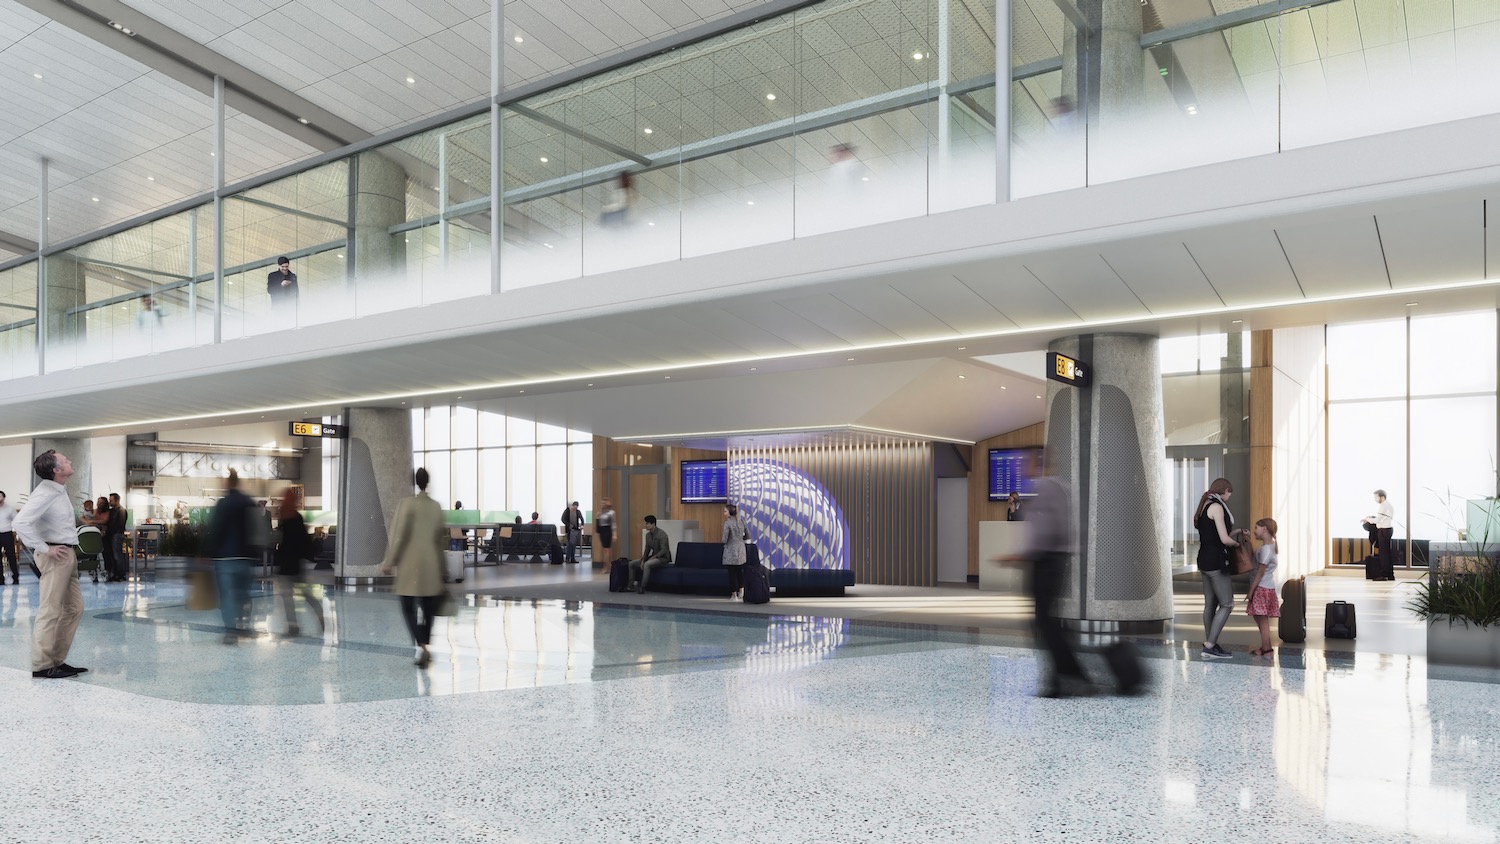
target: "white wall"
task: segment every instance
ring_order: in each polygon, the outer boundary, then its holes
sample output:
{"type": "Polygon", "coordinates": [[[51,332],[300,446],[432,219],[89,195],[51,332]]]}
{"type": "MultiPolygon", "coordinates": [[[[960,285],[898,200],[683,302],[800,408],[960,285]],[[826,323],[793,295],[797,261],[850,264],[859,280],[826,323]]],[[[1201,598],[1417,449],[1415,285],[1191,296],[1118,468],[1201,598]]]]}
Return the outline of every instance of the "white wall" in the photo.
{"type": "Polygon", "coordinates": [[[116,492],[125,498],[127,481],[126,462],[126,445],[125,436],[117,436],[95,437],[90,440],[91,472],[92,488],[90,492],[94,498],[116,492]]]}
{"type": "Polygon", "coordinates": [[[963,583],[967,582],[969,553],[968,542],[968,478],[939,478],[936,483],[937,529],[936,551],[937,555],[937,582],[942,583],[963,583]]]}
{"type": "Polygon", "coordinates": [[[0,490],[5,492],[8,500],[13,504],[17,502],[20,496],[28,494],[33,485],[31,466],[32,459],[30,442],[17,445],[0,446],[0,490]]]}
{"type": "Polygon", "coordinates": [[[1273,463],[1272,518],[1277,520],[1280,575],[1284,578],[1321,571],[1327,563],[1328,549],[1325,509],[1326,424],[1324,327],[1318,326],[1274,330],[1272,340],[1272,367],[1273,463]]]}

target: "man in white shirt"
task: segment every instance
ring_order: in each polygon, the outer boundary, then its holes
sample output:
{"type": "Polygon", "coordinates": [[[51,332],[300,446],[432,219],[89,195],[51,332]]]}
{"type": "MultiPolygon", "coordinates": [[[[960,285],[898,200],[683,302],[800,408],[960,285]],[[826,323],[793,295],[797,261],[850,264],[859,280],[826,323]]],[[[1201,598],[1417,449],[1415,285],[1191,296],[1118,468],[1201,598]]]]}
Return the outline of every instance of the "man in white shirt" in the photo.
{"type": "Polygon", "coordinates": [[[10,584],[15,585],[19,584],[18,564],[13,523],[16,513],[15,509],[6,502],[6,494],[0,490],[0,585],[4,585],[4,565],[8,561],[11,577],[10,584]]]}
{"type": "Polygon", "coordinates": [[[14,520],[15,531],[32,551],[35,562],[41,573],[40,598],[34,624],[32,650],[33,677],[55,679],[72,677],[87,670],[68,665],[65,661],[82,614],[83,602],[77,576],[76,533],[74,514],[65,484],[75,471],[68,458],[54,450],[49,450],[35,458],[33,469],[41,480],[32,492],[26,507],[14,520]]]}
{"type": "Polygon", "coordinates": [[[1394,509],[1388,500],[1385,490],[1377,488],[1374,492],[1374,498],[1377,503],[1376,514],[1363,519],[1364,523],[1373,525],[1375,529],[1375,538],[1380,564],[1376,580],[1394,581],[1394,558],[1391,548],[1391,541],[1393,534],[1394,509]]]}

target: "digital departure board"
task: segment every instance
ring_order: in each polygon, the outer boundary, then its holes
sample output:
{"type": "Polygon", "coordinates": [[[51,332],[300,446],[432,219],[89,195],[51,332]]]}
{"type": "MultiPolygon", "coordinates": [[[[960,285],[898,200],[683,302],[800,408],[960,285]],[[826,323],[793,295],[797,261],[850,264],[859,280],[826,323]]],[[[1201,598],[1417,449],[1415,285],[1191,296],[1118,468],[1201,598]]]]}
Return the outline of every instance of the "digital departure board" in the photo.
{"type": "Polygon", "coordinates": [[[347,438],[348,430],[346,426],[329,424],[293,421],[289,423],[289,435],[296,436],[326,438],[347,438]]]}
{"type": "Polygon", "coordinates": [[[992,501],[1006,500],[1012,491],[1018,491],[1023,498],[1035,496],[1034,481],[1040,470],[1041,450],[1036,448],[989,449],[989,478],[988,498],[992,501]]]}
{"type": "Polygon", "coordinates": [[[686,503],[723,503],[728,501],[728,483],[727,460],[703,460],[699,461],[681,461],[681,502],[686,503]]]}

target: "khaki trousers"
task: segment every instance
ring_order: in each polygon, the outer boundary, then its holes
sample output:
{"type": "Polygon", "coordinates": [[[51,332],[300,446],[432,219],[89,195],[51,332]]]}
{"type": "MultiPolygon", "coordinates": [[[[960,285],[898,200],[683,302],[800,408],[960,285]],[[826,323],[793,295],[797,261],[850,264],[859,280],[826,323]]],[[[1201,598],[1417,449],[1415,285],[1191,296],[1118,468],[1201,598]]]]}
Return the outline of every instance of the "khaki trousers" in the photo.
{"type": "Polygon", "coordinates": [[[35,553],[33,557],[40,572],[40,603],[35,618],[32,648],[32,671],[46,670],[64,664],[83,612],[83,600],[77,574],[76,552],[70,551],[64,560],[58,561],[47,548],[45,553],[35,553]]]}

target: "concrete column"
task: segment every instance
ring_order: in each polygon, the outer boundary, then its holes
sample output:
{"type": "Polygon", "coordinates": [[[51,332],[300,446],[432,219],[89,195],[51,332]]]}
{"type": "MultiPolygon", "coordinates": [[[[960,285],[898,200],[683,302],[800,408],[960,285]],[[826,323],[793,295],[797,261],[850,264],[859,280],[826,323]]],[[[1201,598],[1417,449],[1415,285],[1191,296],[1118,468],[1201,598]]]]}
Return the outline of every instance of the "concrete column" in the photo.
{"type": "MultiPolygon", "coordinates": [[[[74,467],[74,474],[65,484],[74,512],[81,511],[83,499],[96,497],[93,493],[91,444],[89,439],[57,438],[40,438],[32,440],[32,459],[48,450],[55,450],[69,458],[74,467]]],[[[33,490],[40,480],[28,464],[27,471],[33,490]]]]}
{"type": "Polygon", "coordinates": [[[1141,107],[1143,96],[1142,13],[1140,0],[1079,0],[1077,7],[1087,22],[1087,28],[1073,27],[1073,37],[1065,40],[1063,53],[1062,94],[1072,97],[1091,131],[1106,129],[1135,117],[1141,107]]]}
{"type": "Polygon", "coordinates": [[[410,412],[404,409],[372,408],[351,408],[343,415],[350,434],[343,447],[337,547],[339,578],[376,577],[378,567],[385,557],[390,523],[399,501],[414,494],[410,412]]]}
{"type": "Polygon", "coordinates": [[[1078,505],[1079,553],[1075,556],[1059,611],[1064,618],[1076,619],[1084,630],[1156,629],[1173,615],[1169,552],[1166,542],[1168,503],[1162,472],[1165,447],[1160,366],[1155,337],[1124,334],[1099,334],[1066,337],[1052,342],[1048,350],[1073,357],[1091,367],[1091,385],[1083,388],[1048,381],[1045,472],[1070,482],[1078,505]]]}
{"type": "Polygon", "coordinates": [[[352,217],[354,270],[357,277],[366,278],[404,271],[406,251],[403,237],[389,234],[390,228],[406,222],[406,199],[407,171],[383,153],[377,151],[360,154],[356,161],[352,180],[351,211],[352,217]]]}

